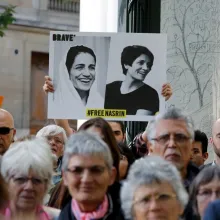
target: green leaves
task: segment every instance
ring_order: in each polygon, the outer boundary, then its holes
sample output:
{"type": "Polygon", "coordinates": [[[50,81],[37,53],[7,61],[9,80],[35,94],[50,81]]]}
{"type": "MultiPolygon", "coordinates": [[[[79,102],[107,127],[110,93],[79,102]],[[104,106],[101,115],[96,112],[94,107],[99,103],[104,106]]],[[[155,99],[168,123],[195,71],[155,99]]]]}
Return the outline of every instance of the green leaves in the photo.
{"type": "Polygon", "coordinates": [[[8,25],[14,23],[12,22],[16,20],[13,16],[13,14],[15,11],[14,12],[15,6],[10,6],[12,5],[8,6],[4,9],[6,10],[1,14],[0,15],[0,37],[3,37],[4,35],[4,30],[6,30],[8,25]]]}

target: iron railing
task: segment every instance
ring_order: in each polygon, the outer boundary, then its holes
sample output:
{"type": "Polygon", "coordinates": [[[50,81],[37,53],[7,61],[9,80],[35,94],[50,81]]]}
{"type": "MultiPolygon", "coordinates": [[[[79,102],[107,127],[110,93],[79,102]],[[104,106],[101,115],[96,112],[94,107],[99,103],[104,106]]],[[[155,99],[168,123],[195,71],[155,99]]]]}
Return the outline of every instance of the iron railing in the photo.
{"type": "MultiPolygon", "coordinates": [[[[127,4],[126,25],[126,32],[139,33],[160,33],[160,22],[161,4],[161,0],[127,0],[127,4]]],[[[149,122],[136,122],[126,121],[125,124],[128,136],[130,137],[130,141],[132,141],[136,135],[142,131],[144,131],[148,123],[149,122]]]]}
{"type": "Polygon", "coordinates": [[[160,20],[161,4],[161,0],[127,0],[127,19],[126,24],[127,32],[138,33],[160,33],[160,20]]]}
{"type": "Polygon", "coordinates": [[[71,0],[67,1],[63,0],[49,0],[48,3],[48,9],[53,11],[66,12],[75,13],[79,13],[80,4],[79,2],[75,2],[71,0]]]}

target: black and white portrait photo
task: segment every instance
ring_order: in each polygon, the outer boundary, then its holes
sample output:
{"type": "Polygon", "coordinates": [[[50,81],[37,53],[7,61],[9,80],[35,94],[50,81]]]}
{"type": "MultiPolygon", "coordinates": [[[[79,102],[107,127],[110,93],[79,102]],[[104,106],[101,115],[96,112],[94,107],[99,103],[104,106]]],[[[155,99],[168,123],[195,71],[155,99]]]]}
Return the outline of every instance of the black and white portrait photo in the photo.
{"type": "Polygon", "coordinates": [[[158,111],[165,109],[165,101],[161,94],[163,84],[167,82],[166,77],[166,47],[167,39],[165,34],[144,34],[122,33],[83,33],[61,32],[51,32],[50,37],[49,73],[54,87],[54,92],[48,95],[48,118],[59,119],[87,119],[93,117],[103,117],[112,120],[147,121],[152,119],[158,111]]]}
{"type": "Polygon", "coordinates": [[[107,77],[108,58],[109,54],[110,37],[96,36],[92,36],[88,34],[88,36],[82,36],[79,34],[76,35],[69,32],[51,32],[50,51],[50,75],[53,81],[55,92],[49,95],[48,116],[52,118],[81,119],[85,118],[85,113],[87,108],[104,108],[104,98],[105,84],[107,77]]]}
{"type": "Polygon", "coordinates": [[[166,81],[166,35],[148,34],[125,34],[127,35],[121,34],[111,38],[108,74],[105,95],[105,103],[104,105],[105,109],[111,109],[126,110],[127,115],[126,120],[138,120],[142,121],[151,119],[156,113],[165,108],[165,101],[161,95],[162,86],[166,81]]]}

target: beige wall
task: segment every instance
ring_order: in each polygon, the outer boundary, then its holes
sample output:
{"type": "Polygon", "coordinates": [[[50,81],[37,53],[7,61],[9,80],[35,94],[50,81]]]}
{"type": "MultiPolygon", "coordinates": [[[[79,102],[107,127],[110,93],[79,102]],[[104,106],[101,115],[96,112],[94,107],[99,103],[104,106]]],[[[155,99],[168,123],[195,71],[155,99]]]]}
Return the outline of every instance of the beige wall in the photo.
{"type": "MultiPolygon", "coordinates": [[[[32,0],[7,0],[2,0],[1,4],[2,3],[6,4],[7,3],[11,5],[15,5],[21,7],[27,8],[31,8],[32,6],[32,0]]],[[[38,0],[33,0],[34,1],[40,1],[38,0]]]]}
{"type": "Polygon", "coordinates": [[[21,129],[29,129],[30,107],[30,88],[31,66],[31,51],[44,52],[48,52],[49,48],[49,38],[48,34],[44,33],[37,33],[25,32],[13,30],[8,30],[5,37],[1,39],[0,44],[0,51],[1,49],[0,58],[0,95],[4,95],[5,99],[2,107],[9,110],[13,115],[15,119],[15,124],[16,128],[21,129]]]}

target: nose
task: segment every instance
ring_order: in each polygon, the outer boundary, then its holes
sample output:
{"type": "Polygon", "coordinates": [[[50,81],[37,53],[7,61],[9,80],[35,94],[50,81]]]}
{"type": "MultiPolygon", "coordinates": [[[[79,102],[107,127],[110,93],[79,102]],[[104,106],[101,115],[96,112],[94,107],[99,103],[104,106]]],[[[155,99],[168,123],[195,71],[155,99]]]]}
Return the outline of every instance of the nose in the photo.
{"type": "Polygon", "coordinates": [[[142,66],[143,71],[144,70],[147,70],[148,68],[146,63],[145,62],[142,66]]]}
{"type": "Polygon", "coordinates": [[[82,72],[83,75],[86,76],[90,76],[90,72],[89,68],[84,68],[84,70],[82,72]]]}
{"type": "Polygon", "coordinates": [[[176,143],[174,137],[175,136],[170,135],[170,138],[168,142],[168,147],[172,148],[176,148],[176,143]]]}
{"type": "Polygon", "coordinates": [[[158,210],[159,209],[159,205],[156,199],[151,199],[149,206],[149,211],[151,211],[158,210]]]}
{"type": "Polygon", "coordinates": [[[52,146],[56,145],[56,144],[54,139],[50,139],[52,140],[49,140],[49,144],[52,146]]]}
{"type": "Polygon", "coordinates": [[[81,181],[84,182],[90,182],[92,179],[92,177],[89,171],[87,170],[85,170],[82,175],[81,181]]]}
{"type": "Polygon", "coordinates": [[[25,185],[25,189],[28,190],[32,190],[33,189],[33,185],[32,180],[29,179],[26,183],[25,185]]]}
{"type": "Polygon", "coordinates": [[[218,197],[216,193],[217,192],[213,192],[211,197],[210,200],[211,201],[216,201],[214,200],[218,199],[218,197]]]}

